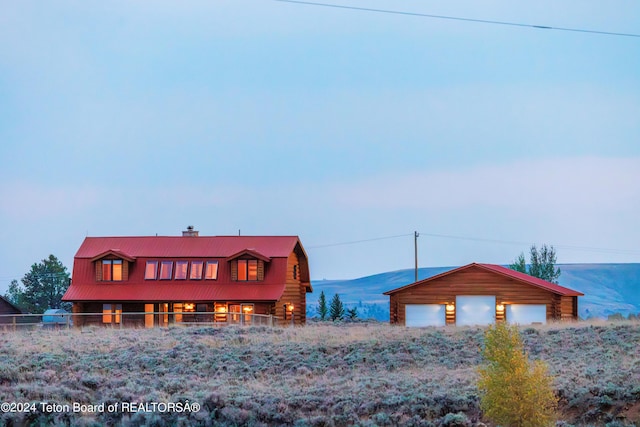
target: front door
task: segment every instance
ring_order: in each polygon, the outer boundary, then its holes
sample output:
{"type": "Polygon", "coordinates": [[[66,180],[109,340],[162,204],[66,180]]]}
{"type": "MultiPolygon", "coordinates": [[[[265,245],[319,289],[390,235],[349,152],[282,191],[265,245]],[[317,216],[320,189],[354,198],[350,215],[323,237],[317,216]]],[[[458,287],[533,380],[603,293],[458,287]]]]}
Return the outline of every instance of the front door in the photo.
{"type": "Polygon", "coordinates": [[[244,322],[242,323],[247,325],[252,323],[254,311],[254,305],[252,304],[242,304],[243,321],[244,322]]]}
{"type": "Polygon", "coordinates": [[[230,304],[229,307],[229,323],[240,323],[241,319],[241,305],[239,304],[230,304]]]}

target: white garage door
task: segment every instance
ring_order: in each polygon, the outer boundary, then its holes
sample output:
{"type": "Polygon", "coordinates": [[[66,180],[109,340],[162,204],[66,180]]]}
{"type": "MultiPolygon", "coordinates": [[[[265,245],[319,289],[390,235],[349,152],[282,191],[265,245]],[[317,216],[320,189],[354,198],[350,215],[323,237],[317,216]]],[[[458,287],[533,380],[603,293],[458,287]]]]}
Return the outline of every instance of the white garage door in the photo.
{"type": "Polygon", "coordinates": [[[445,306],[436,304],[407,304],[405,307],[405,322],[406,326],[411,327],[438,326],[445,326],[445,306]]]}
{"type": "Polygon", "coordinates": [[[546,323],[546,305],[520,304],[511,304],[506,306],[506,319],[508,323],[529,324],[536,322],[537,323],[546,323]]]}
{"type": "Polygon", "coordinates": [[[496,296],[456,296],[456,325],[486,325],[494,323],[495,319],[496,296]]]}

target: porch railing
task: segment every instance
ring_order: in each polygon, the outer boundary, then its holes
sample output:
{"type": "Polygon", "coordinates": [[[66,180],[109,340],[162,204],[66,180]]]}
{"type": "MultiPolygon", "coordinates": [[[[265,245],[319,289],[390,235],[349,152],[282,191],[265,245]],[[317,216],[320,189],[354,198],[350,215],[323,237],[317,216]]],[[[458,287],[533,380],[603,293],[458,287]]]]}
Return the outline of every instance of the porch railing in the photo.
{"type": "Polygon", "coordinates": [[[149,328],[154,327],[183,326],[212,326],[241,325],[246,326],[255,325],[274,326],[292,323],[289,319],[285,320],[276,316],[260,314],[228,312],[130,312],[104,311],[106,312],[86,313],[27,314],[0,314],[0,330],[18,330],[44,328],[71,328],[75,326],[82,326],[99,325],[118,328],[129,327],[149,328]]]}

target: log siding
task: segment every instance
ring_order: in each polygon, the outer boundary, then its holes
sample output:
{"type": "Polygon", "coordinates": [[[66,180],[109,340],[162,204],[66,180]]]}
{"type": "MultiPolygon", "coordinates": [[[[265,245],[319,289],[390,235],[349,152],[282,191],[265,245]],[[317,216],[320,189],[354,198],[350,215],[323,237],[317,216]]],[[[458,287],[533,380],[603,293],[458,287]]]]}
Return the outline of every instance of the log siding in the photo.
{"type": "MultiPolygon", "coordinates": [[[[443,305],[455,303],[457,295],[496,296],[496,305],[523,304],[546,304],[546,316],[548,321],[577,319],[577,296],[562,296],[536,286],[486,270],[480,267],[472,266],[450,274],[444,274],[434,278],[418,282],[414,285],[407,286],[387,293],[390,297],[390,323],[405,324],[407,304],[436,304],[443,305]]],[[[446,324],[455,324],[455,313],[445,312],[446,324]]],[[[504,321],[504,311],[494,313],[497,321],[504,321]]]]}

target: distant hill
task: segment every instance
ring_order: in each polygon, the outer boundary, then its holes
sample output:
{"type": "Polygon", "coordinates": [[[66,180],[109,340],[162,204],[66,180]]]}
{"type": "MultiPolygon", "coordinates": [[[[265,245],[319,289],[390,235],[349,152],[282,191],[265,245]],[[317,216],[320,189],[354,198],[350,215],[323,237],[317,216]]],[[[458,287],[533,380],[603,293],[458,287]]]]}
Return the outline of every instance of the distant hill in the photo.
{"type": "MultiPolygon", "coordinates": [[[[619,313],[625,316],[631,313],[640,314],[640,262],[630,264],[558,264],[561,270],[560,285],[583,292],[585,296],[579,298],[579,313],[582,318],[595,317],[606,317],[611,314],[619,313]]],[[[309,317],[315,316],[319,294],[323,290],[328,300],[337,292],[347,307],[358,307],[359,317],[388,321],[389,317],[389,298],[382,293],[413,282],[415,273],[413,269],[407,269],[378,274],[350,280],[320,280],[312,281],[314,292],[307,295],[307,308],[309,317]]],[[[418,276],[420,280],[451,270],[456,267],[431,267],[419,269],[418,276]]]]}

